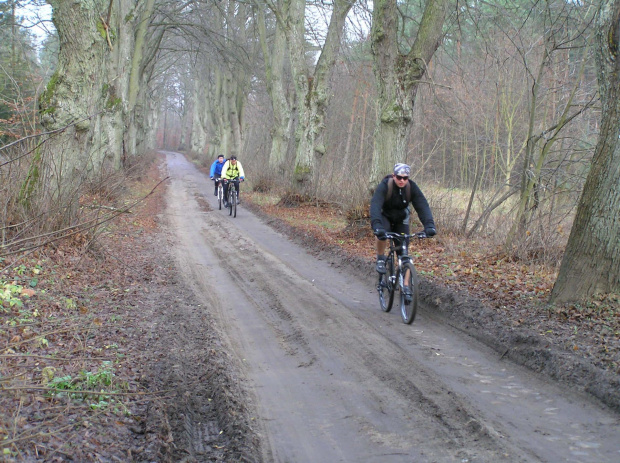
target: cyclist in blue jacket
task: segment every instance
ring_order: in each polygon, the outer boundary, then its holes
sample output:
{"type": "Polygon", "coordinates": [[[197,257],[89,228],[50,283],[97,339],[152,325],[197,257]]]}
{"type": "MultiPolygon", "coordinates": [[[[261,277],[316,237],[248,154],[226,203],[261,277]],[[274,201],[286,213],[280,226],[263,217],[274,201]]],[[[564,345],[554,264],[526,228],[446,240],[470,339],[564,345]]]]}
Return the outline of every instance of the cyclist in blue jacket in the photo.
{"type": "Polygon", "coordinates": [[[424,227],[424,231],[428,237],[434,236],[436,232],[434,221],[428,202],[417,184],[410,179],[411,168],[408,164],[398,163],[394,166],[393,175],[386,176],[378,185],[371,200],[370,212],[371,226],[376,237],[376,250],[377,254],[376,271],[382,274],[386,273],[385,258],[387,231],[405,234],[409,234],[409,219],[410,215],[408,207],[410,202],[424,227]]]}
{"type": "Polygon", "coordinates": [[[225,161],[224,155],[220,154],[211,166],[210,171],[210,179],[215,181],[215,188],[214,195],[217,196],[217,192],[219,180],[221,176],[222,169],[224,165],[225,161]]]}

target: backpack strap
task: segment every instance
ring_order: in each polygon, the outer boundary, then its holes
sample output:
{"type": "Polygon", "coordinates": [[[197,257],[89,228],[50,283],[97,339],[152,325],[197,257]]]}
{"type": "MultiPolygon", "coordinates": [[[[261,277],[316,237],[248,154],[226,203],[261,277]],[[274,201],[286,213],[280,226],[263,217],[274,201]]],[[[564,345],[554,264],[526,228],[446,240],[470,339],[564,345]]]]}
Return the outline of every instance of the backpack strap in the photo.
{"type": "Polygon", "coordinates": [[[388,201],[390,199],[392,195],[394,182],[393,177],[390,177],[387,183],[387,191],[385,199],[385,201],[388,201]]]}
{"type": "MultiPolygon", "coordinates": [[[[393,190],[394,182],[393,176],[388,180],[387,185],[387,191],[385,199],[385,201],[387,201],[391,198],[393,190]]],[[[407,203],[411,202],[411,185],[410,181],[407,181],[405,188],[405,195],[407,203]]]]}

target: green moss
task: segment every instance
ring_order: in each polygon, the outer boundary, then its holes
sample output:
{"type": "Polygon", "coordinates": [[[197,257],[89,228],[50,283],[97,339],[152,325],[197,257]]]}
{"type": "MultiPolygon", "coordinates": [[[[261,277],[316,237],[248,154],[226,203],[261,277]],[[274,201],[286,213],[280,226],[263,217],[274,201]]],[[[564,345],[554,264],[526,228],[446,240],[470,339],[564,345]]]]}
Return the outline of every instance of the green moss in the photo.
{"type": "Polygon", "coordinates": [[[117,98],[109,99],[107,100],[106,105],[106,109],[113,109],[117,107],[122,103],[122,99],[119,97],[115,97],[117,98]]]}
{"type": "Polygon", "coordinates": [[[96,27],[98,32],[101,36],[102,38],[106,39],[106,29],[104,25],[102,20],[100,19],[101,20],[97,21],[96,27]]]}
{"type": "Polygon", "coordinates": [[[105,108],[108,110],[114,109],[122,103],[122,99],[116,95],[116,91],[115,87],[111,86],[111,85],[107,83],[102,86],[102,96],[105,100],[105,108]]]}
{"type": "Polygon", "coordinates": [[[302,182],[309,177],[311,173],[311,169],[310,166],[296,166],[294,173],[294,177],[297,181],[302,182]]]}
{"type": "Polygon", "coordinates": [[[56,110],[55,106],[52,106],[51,103],[57,87],[61,80],[61,79],[57,70],[51,77],[47,85],[45,91],[41,95],[39,99],[39,106],[41,114],[53,114],[56,110]]]}
{"type": "Polygon", "coordinates": [[[41,162],[41,149],[40,147],[35,150],[33,159],[31,164],[29,170],[28,174],[25,180],[20,189],[19,200],[24,206],[28,208],[30,203],[30,199],[33,191],[37,184],[39,180],[40,175],[40,171],[39,167],[41,162]]]}
{"type": "Polygon", "coordinates": [[[40,110],[40,115],[51,115],[55,113],[56,109],[56,108],[51,106],[40,110]]]}
{"type": "Polygon", "coordinates": [[[90,119],[86,119],[75,123],[75,127],[78,132],[84,132],[89,130],[91,125],[90,119]]]}
{"type": "Polygon", "coordinates": [[[384,123],[392,123],[398,121],[402,116],[403,110],[402,106],[395,102],[394,102],[384,109],[381,114],[381,121],[384,123]]]}
{"type": "Polygon", "coordinates": [[[116,33],[114,29],[108,26],[107,30],[102,20],[100,19],[101,20],[97,21],[96,27],[98,32],[101,36],[103,39],[107,41],[107,37],[109,36],[110,43],[115,43],[116,37],[116,33]]]}

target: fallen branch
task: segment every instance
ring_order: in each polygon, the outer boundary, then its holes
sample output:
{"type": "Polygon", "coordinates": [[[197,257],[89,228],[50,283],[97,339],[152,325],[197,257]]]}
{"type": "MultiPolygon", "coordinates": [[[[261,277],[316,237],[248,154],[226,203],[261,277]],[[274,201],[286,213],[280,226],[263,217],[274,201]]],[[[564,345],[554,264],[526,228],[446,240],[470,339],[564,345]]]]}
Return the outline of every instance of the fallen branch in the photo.
{"type": "Polygon", "coordinates": [[[56,357],[46,356],[27,354],[0,354],[0,358],[15,359],[24,359],[29,358],[41,360],[45,360],[63,362],[68,362],[89,360],[104,360],[102,361],[111,360],[117,360],[117,357],[87,357],[65,358],[60,358],[56,357]]]}
{"type": "Polygon", "coordinates": [[[31,386],[27,385],[23,386],[1,387],[0,390],[5,391],[30,390],[35,390],[39,391],[60,393],[105,396],[141,396],[159,395],[172,391],[170,390],[147,392],[117,392],[95,391],[82,390],[62,389],[39,386],[31,386]]]}
{"type": "Polygon", "coordinates": [[[114,208],[114,207],[102,205],[87,205],[89,206],[85,206],[89,209],[103,209],[121,213],[127,213],[131,214],[132,213],[130,210],[114,208]]]}
{"type": "MultiPolygon", "coordinates": [[[[46,241],[26,248],[22,248],[10,251],[0,252],[0,258],[19,253],[26,253],[45,246],[52,243],[75,235],[99,226],[115,218],[124,213],[130,213],[131,208],[143,201],[152,194],[160,184],[169,179],[169,177],[166,177],[156,184],[150,192],[127,207],[121,209],[107,217],[100,219],[96,218],[70,227],[40,235],[20,240],[4,245],[0,245],[0,251],[24,243],[30,242],[35,240],[65,232],[70,232],[53,238],[46,241]]],[[[2,271],[9,267],[5,267],[2,271]]]]}

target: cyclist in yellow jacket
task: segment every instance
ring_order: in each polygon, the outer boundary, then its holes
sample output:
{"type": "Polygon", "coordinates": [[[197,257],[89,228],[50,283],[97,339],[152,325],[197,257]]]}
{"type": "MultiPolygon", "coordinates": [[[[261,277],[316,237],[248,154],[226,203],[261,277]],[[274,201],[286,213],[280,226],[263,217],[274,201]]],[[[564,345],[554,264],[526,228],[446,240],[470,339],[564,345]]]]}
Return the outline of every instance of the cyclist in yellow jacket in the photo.
{"type": "Polygon", "coordinates": [[[237,161],[237,157],[234,155],[222,165],[221,178],[226,179],[223,185],[224,193],[224,207],[228,207],[227,201],[229,184],[232,182],[237,192],[237,204],[239,204],[239,182],[244,180],[245,176],[243,168],[240,162],[237,161]]]}

